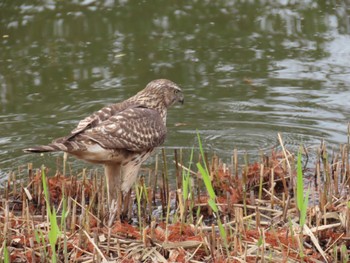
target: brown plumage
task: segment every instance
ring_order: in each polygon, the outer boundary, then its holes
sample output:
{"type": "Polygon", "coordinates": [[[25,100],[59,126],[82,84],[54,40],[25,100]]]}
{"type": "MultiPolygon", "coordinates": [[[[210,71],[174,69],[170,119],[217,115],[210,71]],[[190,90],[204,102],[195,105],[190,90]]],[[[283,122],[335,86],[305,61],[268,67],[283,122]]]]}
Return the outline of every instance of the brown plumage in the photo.
{"type": "Polygon", "coordinates": [[[177,102],[183,103],[184,99],[183,94],[179,86],[170,80],[163,79],[159,79],[150,82],[145,88],[132,97],[122,102],[105,107],[80,121],[77,127],[71,131],[69,135],[55,140],[50,144],[42,146],[31,147],[24,150],[26,152],[37,152],[35,153],[61,151],[66,152],[86,161],[94,163],[103,164],[105,168],[105,173],[107,180],[109,203],[116,198],[117,191],[128,192],[135,181],[141,164],[147,159],[155,147],[159,146],[164,142],[167,131],[166,124],[167,109],[172,105],[177,102]]]}

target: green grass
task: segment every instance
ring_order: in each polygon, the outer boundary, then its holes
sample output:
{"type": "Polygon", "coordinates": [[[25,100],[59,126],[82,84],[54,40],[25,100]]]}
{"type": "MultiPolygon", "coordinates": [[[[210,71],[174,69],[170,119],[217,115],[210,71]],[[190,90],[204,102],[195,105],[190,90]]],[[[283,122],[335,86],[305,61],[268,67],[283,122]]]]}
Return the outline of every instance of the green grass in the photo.
{"type": "Polygon", "coordinates": [[[304,196],[304,181],[302,168],[301,155],[301,151],[300,149],[298,153],[297,164],[297,184],[296,188],[297,196],[297,207],[299,211],[299,221],[301,229],[301,232],[305,223],[308,206],[310,188],[309,187],[304,196]]]}
{"type": "Polygon", "coordinates": [[[309,195],[310,189],[309,187],[304,196],[304,181],[302,168],[301,153],[301,147],[298,152],[297,165],[297,183],[296,188],[297,202],[297,206],[299,213],[300,235],[300,250],[299,254],[302,259],[303,259],[305,255],[302,243],[303,243],[303,228],[305,224],[308,207],[309,195]]]}
{"type": "Polygon", "coordinates": [[[187,171],[186,172],[183,168],[182,177],[182,188],[183,186],[182,192],[183,196],[183,200],[186,201],[190,198],[189,194],[191,190],[190,179],[190,171],[193,158],[193,154],[194,148],[192,147],[190,155],[189,166],[187,171]]]}
{"type": "MultiPolygon", "coordinates": [[[[4,259],[3,259],[4,261],[3,262],[6,263],[10,263],[10,258],[8,250],[6,243],[6,241],[4,241],[3,246],[3,255],[4,259]]],[[[2,261],[0,256],[0,262],[2,262],[2,261]]]]}
{"type": "MultiPolygon", "coordinates": [[[[188,209],[189,204],[189,210],[192,211],[194,204],[193,195],[192,191],[191,176],[190,172],[193,159],[194,148],[192,147],[190,155],[189,165],[188,166],[188,170],[182,169],[182,199],[183,201],[181,203],[182,207],[180,207],[181,211],[180,209],[181,223],[185,221],[184,215],[185,216],[186,209],[188,209]],[[190,203],[188,204],[188,200],[190,203]]],[[[190,222],[193,223],[193,214],[189,213],[190,218],[190,222]]],[[[180,200],[180,195],[179,198],[180,200]]]]}
{"type": "Polygon", "coordinates": [[[341,254],[342,262],[345,263],[349,262],[349,256],[346,245],[344,244],[342,244],[341,247],[341,254]]]}
{"type": "Polygon", "coordinates": [[[140,231],[141,231],[143,227],[143,223],[141,211],[142,206],[141,201],[144,188],[144,186],[140,184],[135,184],[135,189],[137,204],[137,211],[139,223],[139,227],[140,231]]]}
{"type": "Polygon", "coordinates": [[[205,157],[203,148],[199,133],[197,130],[197,137],[200,150],[200,154],[201,154],[204,165],[204,168],[200,162],[197,163],[197,167],[201,174],[207,191],[209,196],[208,203],[208,204],[211,208],[212,209],[217,220],[218,225],[221,238],[223,241],[227,252],[229,255],[227,240],[227,235],[220,218],[218,207],[216,203],[216,195],[211,182],[209,170],[205,161],[205,157]]]}
{"type": "Polygon", "coordinates": [[[58,238],[59,237],[61,233],[58,226],[56,212],[54,208],[51,209],[50,203],[49,194],[46,177],[44,167],[42,167],[42,180],[44,193],[46,204],[46,209],[50,224],[50,229],[48,233],[48,236],[50,245],[52,252],[52,256],[51,261],[52,263],[56,263],[57,262],[56,249],[56,245],[58,238]]]}

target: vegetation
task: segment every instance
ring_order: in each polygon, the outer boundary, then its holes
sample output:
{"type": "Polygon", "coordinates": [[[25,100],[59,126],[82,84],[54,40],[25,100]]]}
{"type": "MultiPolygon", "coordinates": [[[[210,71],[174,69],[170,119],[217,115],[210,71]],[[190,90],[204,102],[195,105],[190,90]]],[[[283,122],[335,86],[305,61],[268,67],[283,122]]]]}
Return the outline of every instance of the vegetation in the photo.
{"type": "Polygon", "coordinates": [[[157,155],[154,168],[143,171],[143,175],[130,196],[129,222],[115,220],[117,211],[112,207],[109,211],[106,205],[105,179],[98,170],[84,170],[79,174],[66,176],[58,171],[54,176],[45,177],[51,172],[48,168],[34,169],[28,164],[28,181],[17,180],[15,172],[11,175],[1,193],[0,214],[0,262],[105,262],[115,260],[119,262],[308,262],[348,262],[350,242],[349,161],[349,144],[340,146],[339,150],[330,152],[322,142],[312,161],[307,161],[309,156],[303,147],[295,154],[286,149],[279,134],[280,145],[254,162],[245,155],[239,156],[235,149],[230,163],[224,163],[214,154],[210,157],[205,153],[198,133],[198,151],[195,147],[189,152],[177,149],[174,153],[175,170],[167,170],[172,164],[163,149],[160,162],[157,155]]]}

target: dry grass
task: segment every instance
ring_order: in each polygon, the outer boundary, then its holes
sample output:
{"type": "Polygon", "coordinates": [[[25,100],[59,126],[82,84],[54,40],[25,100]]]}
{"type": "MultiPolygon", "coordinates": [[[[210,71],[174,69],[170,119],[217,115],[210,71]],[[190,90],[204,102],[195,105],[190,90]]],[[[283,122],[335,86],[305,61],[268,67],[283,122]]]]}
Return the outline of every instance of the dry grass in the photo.
{"type": "MultiPolygon", "coordinates": [[[[200,156],[195,162],[201,159],[207,162],[219,212],[226,234],[226,242],[222,240],[215,215],[208,204],[208,198],[200,172],[194,170],[195,164],[190,169],[183,157],[182,151],[176,150],[174,159],[177,169],[173,172],[166,170],[172,160],[165,160],[166,155],[163,150],[162,158],[145,178],[141,178],[137,187],[140,198],[129,210],[133,223],[127,223],[114,220],[116,211],[107,209],[104,177],[95,171],[85,172],[75,176],[64,176],[58,172],[47,180],[50,196],[50,202],[57,212],[60,232],[56,246],[57,262],[64,262],[330,262],[349,262],[348,252],[350,244],[349,161],[349,145],[340,146],[339,150],[331,153],[321,144],[313,161],[304,166],[304,184],[311,189],[305,224],[302,229],[299,224],[299,211],[296,204],[296,153],[288,152],[280,137],[280,146],[274,149],[267,155],[261,156],[259,162],[250,163],[247,157],[243,155],[243,164],[239,163],[240,156],[234,151],[231,164],[225,164],[215,155],[210,158],[200,156]],[[184,170],[190,174],[189,188],[187,198],[183,194],[182,176],[184,170]],[[169,184],[169,178],[176,178],[176,182],[169,184]],[[69,211],[62,216],[62,211],[69,211]]],[[[10,175],[6,187],[2,190],[0,208],[0,262],[51,262],[52,253],[47,236],[51,223],[48,218],[44,197],[40,169],[34,169],[28,165],[28,183],[23,183],[10,175]]],[[[304,153],[304,164],[307,157],[304,153]]],[[[133,201],[137,198],[132,194],[133,201]]]]}

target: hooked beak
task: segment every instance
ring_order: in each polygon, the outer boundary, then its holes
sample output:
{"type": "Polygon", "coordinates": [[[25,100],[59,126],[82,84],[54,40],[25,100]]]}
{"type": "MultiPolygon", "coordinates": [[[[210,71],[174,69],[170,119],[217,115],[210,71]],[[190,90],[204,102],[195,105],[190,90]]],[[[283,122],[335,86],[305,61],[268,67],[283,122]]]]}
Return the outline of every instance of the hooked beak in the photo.
{"type": "Polygon", "coordinates": [[[184,96],[182,93],[179,97],[178,102],[181,102],[179,103],[184,104],[184,96]]]}

